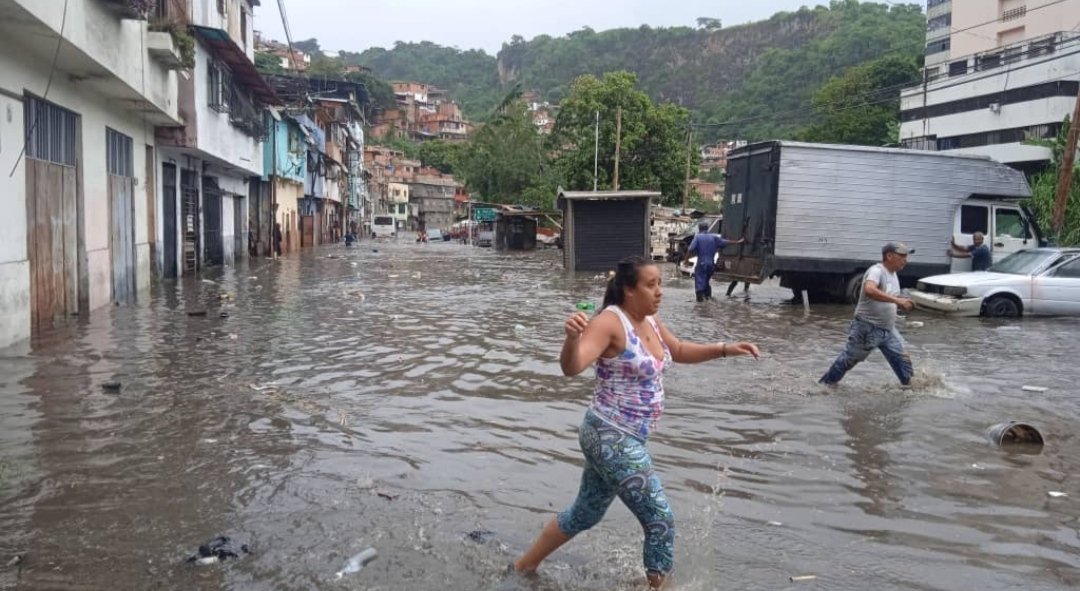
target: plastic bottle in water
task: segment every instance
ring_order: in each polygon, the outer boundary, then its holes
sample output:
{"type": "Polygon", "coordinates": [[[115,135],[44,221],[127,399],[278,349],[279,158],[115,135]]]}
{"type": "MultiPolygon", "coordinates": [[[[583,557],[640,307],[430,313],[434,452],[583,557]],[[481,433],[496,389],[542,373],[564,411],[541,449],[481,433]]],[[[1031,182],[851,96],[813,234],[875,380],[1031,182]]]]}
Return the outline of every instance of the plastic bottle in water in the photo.
{"type": "Polygon", "coordinates": [[[377,551],[373,548],[369,548],[349,559],[342,569],[335,574],[336,579],[340,579],[347,575],[360,572],[364,566],[372,560],[377,557],[377,551]]]}
{"type": "Polygon", "coordinates": [[[584,312],[594,312],[596,308],[595,303],[588,301],[582,301],[577,303],[577,310],[584,312]]]}

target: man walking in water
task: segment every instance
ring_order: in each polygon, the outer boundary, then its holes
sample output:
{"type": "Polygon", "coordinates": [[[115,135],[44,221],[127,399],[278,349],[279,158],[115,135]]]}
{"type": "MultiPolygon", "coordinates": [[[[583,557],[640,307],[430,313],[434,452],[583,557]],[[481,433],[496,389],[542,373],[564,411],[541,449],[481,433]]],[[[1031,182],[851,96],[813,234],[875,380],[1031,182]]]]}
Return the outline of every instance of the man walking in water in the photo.
{"type": "Polygon", "coordinates": [[[698,227],[700,231],[695,236],[687,250],[686,258],[696,254],[697,261],[694,271],[696,301],[701,302],[712,299],[711,279],[715,271],[715,257],[717,252],[730,244],[744,244],[744,239],[732,242],[725,240],[722,236],[708,232],[709,226],[708,222],[701,222],[698,227]]]}
{"type": "Polygon", "coordinates": [[[912,300],[901,296],[900,282],[896,274],[907,265],[908,255],[914,252],[903,244],[890,242],[882,248],[882,262],[874,265],[864,275],[863,286],[849,331],[847,344],[828,371],[820,380],[821,384],[832,386],[838,384],[848,371],[867,358],[875,348],[880,349],[904,387],[909,387],[914,373],[912,364],[903,339],[895,327],[897,307],[910,312],[914,307],[912,300]]]}

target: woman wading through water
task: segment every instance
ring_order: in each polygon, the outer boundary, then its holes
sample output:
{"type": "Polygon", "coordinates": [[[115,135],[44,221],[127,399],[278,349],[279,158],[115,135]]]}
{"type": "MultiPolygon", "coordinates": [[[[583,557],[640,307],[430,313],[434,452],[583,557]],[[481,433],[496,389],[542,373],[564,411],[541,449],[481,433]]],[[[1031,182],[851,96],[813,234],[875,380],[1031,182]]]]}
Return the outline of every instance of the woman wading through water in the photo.
{"type": "Polygon", "coordinates": [[[656,316],[662,299],[661,272],[655,264],[640,257],[631,257],[619,263],[614,277],[609,280],[602,309],[591,321],[582,313],[573,314],[565,323],[566,336],[560,356],[561,369],[566,376],[575,376],[596,363],[594,395],[579,432],[579,441],[586,461],[578,495],[572,507],[549,522],[531,548],[513,564],[515,571],[533,573],[545,558],[576,535],[598,524],[617,495],[642,524],[645,535],[643,558],[649,585],[659,589],[673,567],[674,517],[646,446],[647,438],[656,426],[664,407],[663,371],[672,363],[699,363],[719,358],[746,355],[759,358],[759,349],[749,342],[698,344],[679,341],[656,316]]]}

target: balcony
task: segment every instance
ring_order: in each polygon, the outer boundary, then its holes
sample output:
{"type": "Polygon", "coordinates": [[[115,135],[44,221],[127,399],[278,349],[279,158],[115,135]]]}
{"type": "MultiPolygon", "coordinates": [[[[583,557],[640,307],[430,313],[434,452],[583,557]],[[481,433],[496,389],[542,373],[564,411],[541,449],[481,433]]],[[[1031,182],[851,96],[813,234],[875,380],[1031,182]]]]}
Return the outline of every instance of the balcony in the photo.
{"type": "Polygon", "coordinates": [[[155,8],[155,0],[103,0],[104,4],[115,14],[121,18],[125,19],[142,20],[147,20],[155,8]]]}

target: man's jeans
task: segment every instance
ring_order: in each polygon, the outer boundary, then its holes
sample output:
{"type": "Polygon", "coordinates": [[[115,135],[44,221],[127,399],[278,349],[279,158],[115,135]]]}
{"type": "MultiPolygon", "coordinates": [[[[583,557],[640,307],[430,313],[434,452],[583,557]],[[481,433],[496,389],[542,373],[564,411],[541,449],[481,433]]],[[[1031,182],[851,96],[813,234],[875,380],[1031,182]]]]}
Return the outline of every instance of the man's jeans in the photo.
{"type": "Polygon", "coordinates": [[[820,383],[830,385],[838,383],[856,365],[865,360],[875,348],[880,349],[902,384],[909,386],[914,372],[910,357],[906,350],[906,345],[902,337],[895,328],[889,329],[879,327],[855,318],[850,325],[847,344],[844,350],[838,357],[829,370],[821,379],[820,383]]]}
{"type": "Polygon", "coordinates": [[[695,289],[698,302],[703,301],[703,299],[711,299],[712,295],[711,280],[715,271],[715,265],[711,263],[698,262],[694,269],[695,289]]]}

